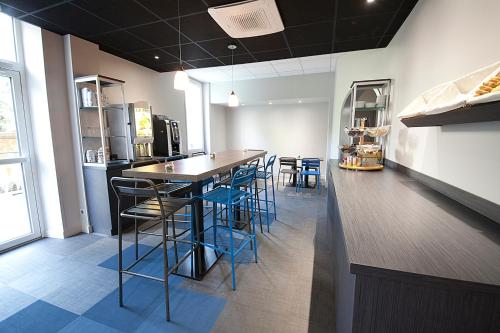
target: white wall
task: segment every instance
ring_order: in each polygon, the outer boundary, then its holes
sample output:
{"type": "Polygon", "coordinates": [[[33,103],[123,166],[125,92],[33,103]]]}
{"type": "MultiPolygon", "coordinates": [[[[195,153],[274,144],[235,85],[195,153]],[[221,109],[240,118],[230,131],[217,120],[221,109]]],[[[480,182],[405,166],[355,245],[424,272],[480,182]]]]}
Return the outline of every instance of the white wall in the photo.
{"type": "Polygon", "coordinates": [[[183,140],[183,148],[185,152],[187,151],[186,138],[187,138],[186,119],[184,100],[185,100],[184,92],[173,89],[174,72],[160,73],[99,50],[97,55],[98,61],[98,70],[100,74],[125,81],[124,92],[126,102],[146,101],[150,103],[154,114],[166,115],[173,119],[181,121],[181,137],[183,140]]]}
{"type": "Polygon", "coordinates": [[[221,105],[211,104],[209,107],[209,111],[210,115],[209,119],[210,125],[210,152],[218,152],[222,151],[227,150],[227,131],[226,116],[228,111],[225,107],[221,105]]]}
{"type": "MultiPolygon", "coordinates": [[[[346,82],[358,79],[383,78],[388,77],[394,79],[392,100],[393,128],[390,134],[387,157],[406,166],[491,201],[500,205],[500,177],[497,172],[500,168],[500,150],[494,146],[500,141],[500,122],[481,123],[421,128],[406,128],[395,116],[414,98],[424,91],[440,83],[454,79],[481,67],[500,60],[500,44],[496,42],[494,34],[484,33],[496,30],[500,2],[495,0],[461,1],[447,0],[420,0],[387,49],[341,55],[337,62],[335,97],[347,95],[346,82]]],[[[336,99],[335,118],[339,116],[341,100],[336,99]]]]}
{"type": "Polygon", "coordinates": [[[53,147],[53,142],[46,84],[41,29],[26,23],[21,23],[21,28],[23,39],[25,74],[26,81],[23,89],[28,98],[29,113],[31,118],[34,160],[31,162],[35,171],[36,186],[38,190],[37,207],[43,235],[60,238],[64,237],[62,211],[57,180],[55,154],[53,147]]]}
{"type": "MultiPolygon", "coordinates": [[[[279,157],[283,156],[320,157],[325,159],[327,155],[328,120],[329,105],[326,101],[321,103],[283,104],[276,105],[246,106],[234,108],[227,108],[226,112],[227,118],[227,145],[229,149],[266,149],[270,155],[275,154],[279,157]]],[[[326,163],[322,163],[322,174],[324,179],[326,163]]]]}
{"type": "MultiPolygon", "coordinates": [[[[319,74],[313,74],[272,78],[236,81],[234,83],[234,90],[238,96],[241,103],[248,103],[267,102],[271,100],[307,99],[316,99],[329,100],[333,93],[333,73],[323,73],[319,74]]],[[[227,100],[231,90],[231,82],[218,82],[211,84],[211,103],[220,104],[227,104],[227,100]]]]}
{"type": "MultiPolygon", "coordinates": [[[[334,87],[334,73],[322,73],[318,74],[313,74],[250,80],[235,81],[234,85],[234,89],[240,100],[240,104],[255,105],[259,104],[264,105],[271,101],[275,103],[296,103],[299,99],[306,103],[315,103],[322,102],[327,103],[327,109],[330,110],[325,121],[328,127],[328,132],[332,131],[333,124],[332,123],[334,87]]],[[[210,99],[211,103],[227,105],[227,99],[231,89],[231,82],[219,82],[210,84],[210,99]]],[[[324,140],[327,151],[326,156],[330,156],[330,152],[332,144],[330,135],[324,140]]],[[[231,111],[228,107],[227,112],[231,111]]],[[[228,143],[230,139],[228,136],[228,143]]]]}

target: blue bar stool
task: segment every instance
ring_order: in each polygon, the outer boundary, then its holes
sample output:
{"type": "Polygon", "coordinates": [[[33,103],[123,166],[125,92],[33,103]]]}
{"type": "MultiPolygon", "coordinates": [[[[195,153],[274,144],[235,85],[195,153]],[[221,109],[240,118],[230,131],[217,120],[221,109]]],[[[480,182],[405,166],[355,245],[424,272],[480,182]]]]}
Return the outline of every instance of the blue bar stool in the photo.
{"type": "MultiPolygon", "coordinates": [[[[274,219],[277,219],[276,210],[275,191],[274,186],[274,182],[273,169],[276,158],[276,155],[271,155],[268,160],[267,163],[259,168],[260,170],[256,172],[256,194],[258,198],[258,193],[264,191],[265,195],[264,200],[256,199],[265,202],[265,211],[266,215],[267,231],[270,232],[269,204],[273,204],[274,215],[274,219]],[[272,200],[268,200],[268,179],[271,179],[272,189],[272,200]],[[257,182],[259,179],[264,181],[264,188],[258,188],[257,182]]],[[[261,232],[263,232],[262,228],[262,224],[260,222],[261,232]]],[[[259,206],[259,215],[262,211],[259,206]]]]}
{"type": "Polygon", "coordinates": [[[254,166],[239,170],[232,176],[231,187],[218,187],[202,195],[201,199],[213,203],[213,225],[202,232],[206,232],[211,228],[213,232],[213,239],[212,243],[204,242],[199,243],[203,245],[231,256],[232,280],[232,289],[236,290],[235,265],[235,257],[249,244],[253,247],[255,262],[257,262],[257,247],[255,235],[254,208],[254,201],[252,189],[252,184],[255,177],[256,169],[254,166]],[[235,229],[233,223],[233,209],[239,209],[243,204],[243,212],[248,211],[248,217],[249,231],[235,229]],[[227,225],[222,225],[218,224],[217,211],[217,204],[225,205],[228,212],[228,218],[227,225]],[[229,248],[217,242],[217,229],[228,231],[229,241],[229,248]],[[237,234],[239,239],[243,239],[235,249],[234,234],[237,234]],[[242,188],[247,190],[240,190],[242,188]]]}
{"type": "Polygon", "coordinates": [[[296,192],[300,191],[300,188],[304,186],[304,182],[305,176],[316,176],[316,186],[319,194],[321,189],[320,186],[320,159],[316,158],[304,158],[302,161],[301,169],[299,172],[299,178],[296,187],[296,192]]]}

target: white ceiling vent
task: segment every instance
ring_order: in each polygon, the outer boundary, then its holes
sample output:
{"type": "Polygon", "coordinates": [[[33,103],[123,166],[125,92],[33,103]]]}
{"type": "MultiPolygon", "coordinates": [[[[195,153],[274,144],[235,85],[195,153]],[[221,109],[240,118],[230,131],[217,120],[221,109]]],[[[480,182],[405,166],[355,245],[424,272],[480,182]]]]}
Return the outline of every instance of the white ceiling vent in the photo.
{"type": "Polygon", "coordinates": [[[233,38],[242,38],[259,36],[278,32],[284,30],[283,23],[276,5],[275,0],[249,0],[236,3],[209,8],[208,12],[227,34],[233,38]]]}

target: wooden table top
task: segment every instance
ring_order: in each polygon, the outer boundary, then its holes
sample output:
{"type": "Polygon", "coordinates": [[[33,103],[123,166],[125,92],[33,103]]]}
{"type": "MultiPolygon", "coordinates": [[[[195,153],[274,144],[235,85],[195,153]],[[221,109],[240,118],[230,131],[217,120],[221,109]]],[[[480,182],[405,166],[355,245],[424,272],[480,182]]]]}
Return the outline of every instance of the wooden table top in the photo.
{"type": "Polygon", "coordinates": [[[261,157],[265,157],[268,151],[260,150],[229,150],[216,153],[214,160],[208,155],[204,155],[173,161],[174,169],[170,172],[166,172],[165,167],[165,163],[156,164],[123,170],[122,174],[126,177],[169,180],[182,180],[195,182],[204,180],[214,175],[231,169],[240,165],[261,157]]]}
{"type": "Polygon", "coordinates": [[[392,274],[402,272],[456,280],[500,287],[500,225],[459,204],[451,199],[400,173],[388,168],[380,172],[359,172],[340,169],[337,161],[332,161],[328,168],[332,178],[351,272],[363,274],[372,269],[381,269],[392,274]]]}

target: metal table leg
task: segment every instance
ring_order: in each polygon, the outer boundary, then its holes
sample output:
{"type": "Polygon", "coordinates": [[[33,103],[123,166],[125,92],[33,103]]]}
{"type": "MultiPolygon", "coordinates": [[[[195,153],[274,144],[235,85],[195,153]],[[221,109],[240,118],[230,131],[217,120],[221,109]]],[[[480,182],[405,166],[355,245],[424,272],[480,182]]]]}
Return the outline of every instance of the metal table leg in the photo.
{"type": "MultiPolygon", "coordinates": [[[[174,274],[198,280],[202,280],[204,276],[222,255],[221,253],[217,253],[215,250],[199,246],[192,257],[188,259],[187,258],[174,274]],[[194,271],[190,268],[194,259],[194,271]]],[[[203,233],[197,235],[197,231],[204,231],[203,200],[196,200],[192,206],[192,215],[195,215],[192,219],[191,232],[194,232],[194,236],[195,240],[204,241],[204,237],[203,233]]],[[[191,187],[193,196],[201,196],[203,186],[201,181],[191,183],[191,187]]]]}

